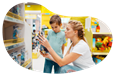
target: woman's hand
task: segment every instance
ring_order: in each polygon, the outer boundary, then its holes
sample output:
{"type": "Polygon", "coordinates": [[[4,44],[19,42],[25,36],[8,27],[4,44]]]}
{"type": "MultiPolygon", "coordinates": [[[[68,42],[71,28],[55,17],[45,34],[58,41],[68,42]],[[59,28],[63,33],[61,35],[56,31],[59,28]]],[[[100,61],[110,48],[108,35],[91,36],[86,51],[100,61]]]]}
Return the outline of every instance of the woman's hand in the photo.
{"type": "Polygon", "coordinates": [[[49,53],[43,54],[40,50],[40,53],[43,57],[48,58],[50,58],[50,54],[49,53]]]}
{"type": "Polygon", "coordinates": [[[47,48],[50,48],[51,47],[47,39],[42,36],[41,37],[40,35],[38,40],[40,44],[47,48]]]}

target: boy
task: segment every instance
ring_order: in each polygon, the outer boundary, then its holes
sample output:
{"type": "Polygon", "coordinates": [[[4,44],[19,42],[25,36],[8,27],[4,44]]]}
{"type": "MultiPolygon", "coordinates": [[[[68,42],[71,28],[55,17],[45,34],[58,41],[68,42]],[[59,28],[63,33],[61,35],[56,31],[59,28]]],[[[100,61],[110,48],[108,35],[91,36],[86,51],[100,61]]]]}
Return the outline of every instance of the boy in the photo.
{"type": "MultiPolygon", "coordinates": [[[[58,55],[62,58],[63,58],[64,50],[64,45],[66,42],[65,37],[65,33],[60,30],[61,26],[62,25],[60,16],[56,15],[53,15],[50,20],[50,22],[49,22],[52,28],[53,29],[48,32],[48,37],[47,38],[51,46],[58,55]]],[[[59,73],[59,70],[60,68],[58,64],[47,58],[45,60],[44,69],[44,73],[51,73],[52,71],[52,67],[54,64],[54,73],[59,73]]]]}

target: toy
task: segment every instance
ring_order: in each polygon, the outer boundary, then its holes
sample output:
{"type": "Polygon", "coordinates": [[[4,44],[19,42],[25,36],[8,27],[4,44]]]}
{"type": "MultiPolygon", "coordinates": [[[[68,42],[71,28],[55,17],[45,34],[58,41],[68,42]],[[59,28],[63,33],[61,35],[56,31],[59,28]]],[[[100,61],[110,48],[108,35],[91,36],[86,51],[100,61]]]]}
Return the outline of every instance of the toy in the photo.
{"type": "Polygon", "coordinates": [[[18,28],[17,30],[18,26],[14,25],[16,26],[13,26],[13,40],[14,38],[13,43],[16,43],[18,41],[16,40],[18,37],[18,28]]]}
{"type": "Polygon", "coordinates": [[[95,47],[96,45],[97,50],[99,50],[103,51],[104,49],[103,45],[102,38],[96,38],[96,42],[95,47]]]}
{"type": "Polygon", "coordinates": [[[102,42],[102,38],[97,38],[96,41],[98,42],[102,42]]]}
{"type": "Polygon", "coordinates": [[[101,42],[97,42],[95,45],[98,51],[99,49],[100,48],[102,47],[102,43],[101,42]]]}
{"type": "Polygon", "coordinates": [[[104,48],[105,46],[107,49],[107,44],[109,40],[109,37],[105,37],[103,41],[104,48]]]}
{"type": "Polygon", "coordinates": [[[41,52],[44,54],[48,53],[48,51],[42,44],[40,47],[41,52]]]}
{"type": "Polygon", "coordinates": [[[95,46],[96,39],[94,38],[93,38],[93,49],[95,46]]]}
{"type": "Polygon", "coordinates": [[[98,19],[92,18],[91,19],[91,23],[93,32],[100,32],[100,28],[99,23],[97,20],[98,19]]]}
{"type": "Polygon", "coordinates": [[[108,46],[111,47],[115,47],[115,42],[110,42],[108,46]]]}
{"type": "Polygon", "coordinates": [[[100,27],[101,26],[97,25],[96,30],[96,32],[100,32],[100,27]]]}
{"type": "MultiPolygon", "coordinates": [[[[40,51],[44,54],[48,53],[48,52],[47,48],[42,45],[40,45],[40,51]]],[[[42,35],[39,35],[36,39],[36,41],[38,37],[39,38],[41,40],[39,37],[40,36],[42,35]]]]}
{"type": "MultiPolygon", "coordinates": [[[[95,46],[97,49],[98,50],[102,52],[105,51],[109,51],[112,45],[112,41],[111,43],[112,39],[113,38],[106,36],[102,36],[102,38],[96,38],[95,46]]],[[[94,42],[94,41],[93,40],[93,42],[94,42]]],[[[93,44],[93,46],[94,46],[94,45],[93,44]]]]}

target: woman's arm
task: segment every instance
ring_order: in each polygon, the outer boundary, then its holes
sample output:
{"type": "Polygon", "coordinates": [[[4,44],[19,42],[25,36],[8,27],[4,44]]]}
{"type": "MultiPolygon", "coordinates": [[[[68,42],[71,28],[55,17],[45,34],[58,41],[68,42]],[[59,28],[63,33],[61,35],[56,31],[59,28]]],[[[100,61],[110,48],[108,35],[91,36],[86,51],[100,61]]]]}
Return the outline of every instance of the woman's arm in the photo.
{"type": "Polygon", "coordinates": [[[46,49],[50,50],[49,51],[51,55],[55,61],[59,66],[63,66],[68,64],[74,61],[82,55],[75,53],[72,52],[65,56],[63,59],[55,53],[55,51],[50,47],[46,49]]]}
{"type": "Polygon", "coordinates": [[[52,48],[47,40],[47,39],[42,36],[42,37],[40,37],[40,39],[38,39],[41,45],[42,44],[44,47],[46,47],[49,52],[53,58],[55,62],[60,66],[63,66],[66,65],[76,60],[78,58],[81,56],[81,54],[74,53],[72,52],[65,56],[63,59],[59,56],[56,53],[52,48]],[[41,40],[40,40],[41,39],[41,40]]]}
{"type": "Polygon", "coordinates": [[[43,57],[48,58],[55,62],[56,62],[53,58],[49,53],[43,54],[40,50],[40,53],[43,57]]]}

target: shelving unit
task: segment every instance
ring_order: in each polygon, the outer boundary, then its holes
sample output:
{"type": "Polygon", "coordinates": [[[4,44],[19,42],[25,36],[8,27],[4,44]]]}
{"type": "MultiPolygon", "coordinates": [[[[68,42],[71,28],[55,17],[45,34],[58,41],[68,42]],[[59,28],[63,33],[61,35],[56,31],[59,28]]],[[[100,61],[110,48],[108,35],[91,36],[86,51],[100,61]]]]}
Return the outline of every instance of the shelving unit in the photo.
{"type": "MultiPolygon", "coordinates": [[[[92,51],[93,56],[94,55],[105,56],[109,56],[113,55],[111,52],[111,46],[109,50],[104,50],[103,52],[100,50],[94,50],[93,47],[94,49],[93,44],[93,38],[102,37],[102,35],[112,37],[110,38],[115,38],[115,32],[111,31],[109,27],[110,26],[112,25],[113,27],[114,23],[108,23],[108,25],[105,23],[103,23],[109,21],[110,22],[114,22],[115,20],[115,19],[97,19],[97,20],[99,23],[100,28],[100,32],[93,32],[91,26],[91,16],[85,19],[85,34],[87,35],[85,35],[89,45],[92,51]]],[[[104,59],[100,58],[102,60],[110,60],[108,59],[113,60],[115,60],[115,58],[102,58],[104,59]]],[[[115,27],[114,25],[113,29],[115,27]]]]}
{"type": "Polygon", "coordinates": [[[26,31],[29,29],[29,31],[31,30],[29,25],[27,23],[26,25],[25,18],[25,12],[24,14],[25,9],[25,5],[26,4],[22,3],[15,6],[19,6],[19,10],[20,8],[19,12],[21,12],[17,14],[12,12],[11,10],[9,11],[8,12],[5,17],[4,19],[3,26],[3,38],[5,47],[7,51],[14,61],[15,60],[19,65],[23,66],[22,65],[27,63],[28,61],[28,63],[25,68],[32,69],[32,58],[31,53],[32,55],[31,47],[31,43],[28,44],[29,43],[25,40],[28,40],[30,38],[29,42],[30,41],[31,42],[31,33],[29,36],[26,31]],[[18,38],[16,39],[13,38],[13,26],[16,26],[14,25],[18,26],[18,38]],[[29,50],[28,48],[27,46],[29,46],[29,50]],[[17,42],[14,42],[15,41],[17,42]]]}

